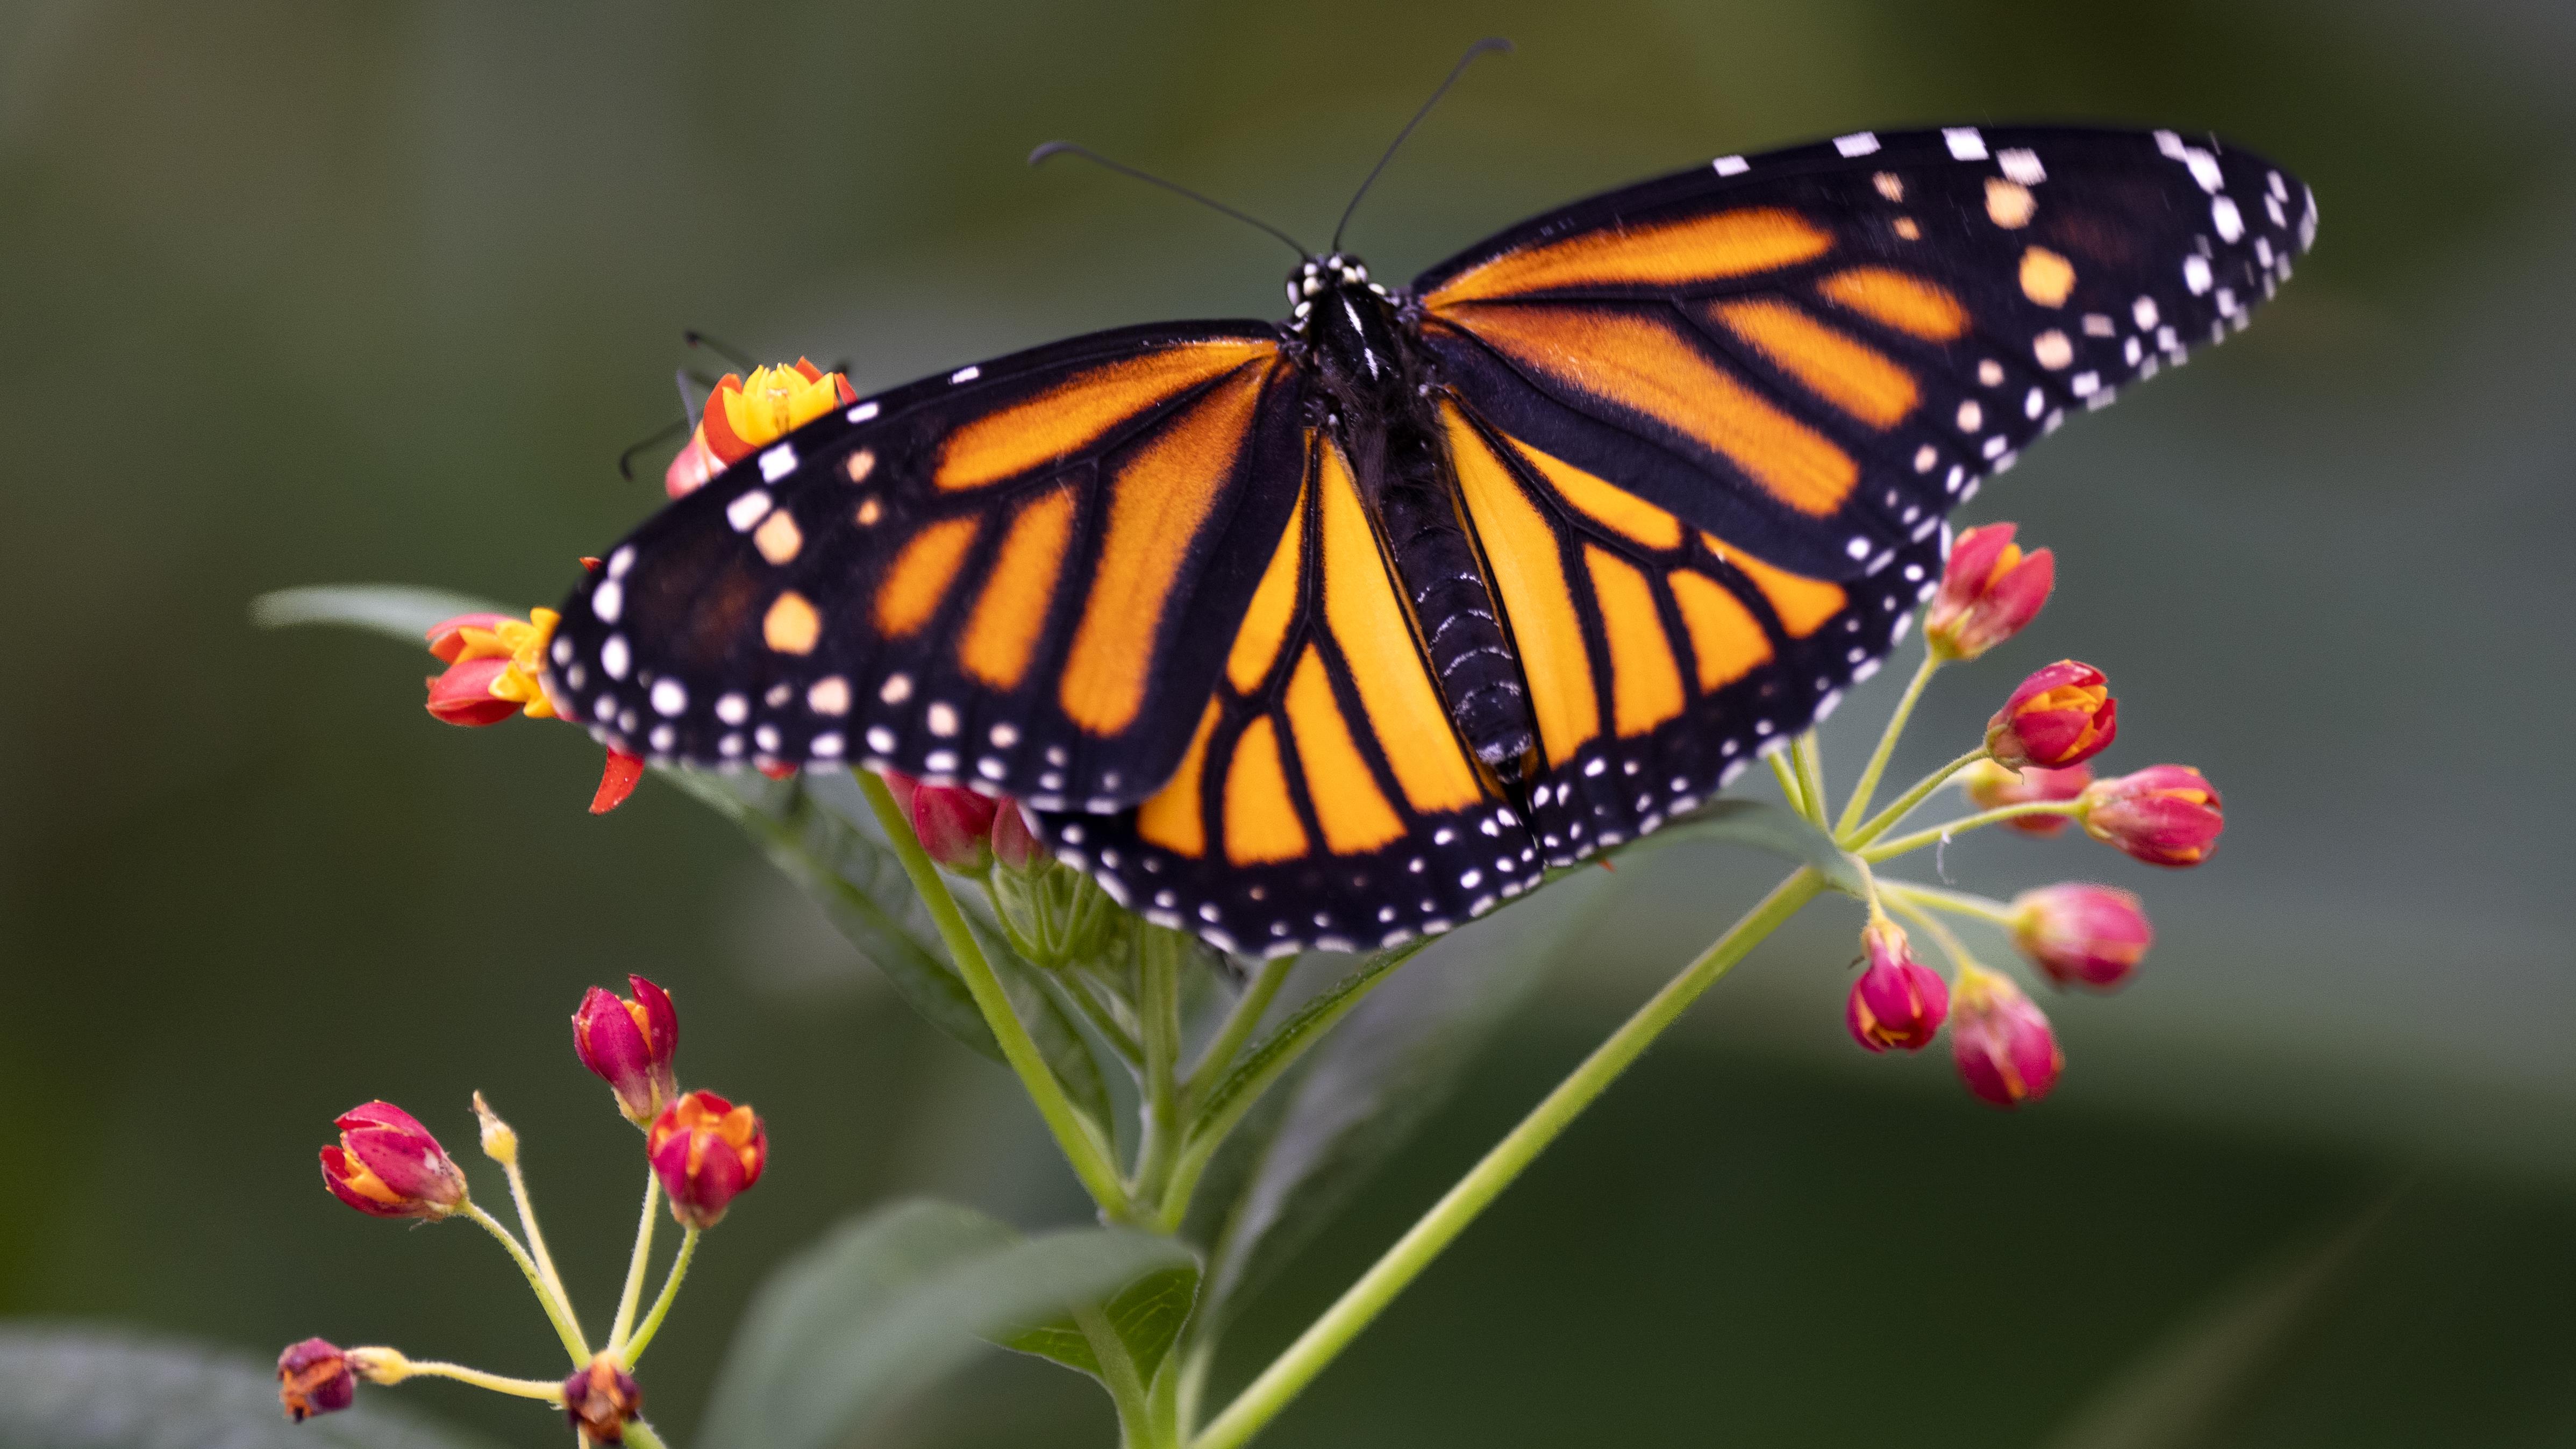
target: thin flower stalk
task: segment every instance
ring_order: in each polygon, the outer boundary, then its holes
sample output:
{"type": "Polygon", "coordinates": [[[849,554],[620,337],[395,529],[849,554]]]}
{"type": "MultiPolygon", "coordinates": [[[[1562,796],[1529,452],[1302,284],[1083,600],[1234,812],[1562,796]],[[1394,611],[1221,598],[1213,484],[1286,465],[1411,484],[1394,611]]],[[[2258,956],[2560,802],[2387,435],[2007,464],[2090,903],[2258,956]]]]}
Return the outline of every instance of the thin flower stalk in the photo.
{"type": "Polygon", "coordinates": [[[1838,834],[1838,840],[1846,849],[1858,849],[1872,842],[1906,818],[1935,792],[1959,773],[1988,756],[1981,744],[1926,775],[1875,815],[1857,827],[1845,827],[1838,834]]]}
{"type": "Polygon", "coordinates": [[[1834,828],[1837,837],[1849,838],[1868,810],[1898,743],[1922,694],[1943,662],[1937,652],[1928,648],[1896,704],[1834,828]]]}
{"type": "Polygon", "coordinates": [[[1860,859],[1874,864],[1944,841],[1971,830],[2017,818],[2052,814],[2073,816],[2081,809],[2080,802],[2033,802],[1980,812],[1860,850],[1860,859]]]}
{"type": "Polygon", "coordinates": [[[1765,757],[1779,785],[1788,808],[1805,818],[1815,820],[1818,813],[1809,807],[1805,790],[1790,758],[1788,746],[1767,752],[1765,757]]]}
{"type": "Polygon", "coordinates": [[[1232,1009],[1183,1085],[1182,1095],[1185,1108],[1193,1108],[1233,1062],[1285,984],[1298,958],[1293,953],[1265,960],[1232,1009]]]}
{"type": "Polygon", "coordinates": [[[692,1227],[685,1229],[682,1242],[655,1302],[634,1334],[618,1354],[623,1365],[631,1370],[659,1331],[679,1293],[704,1230],[692,1227]]]}
{"type": "Polygon", "coordinates": [[[1113,1218],[1125,1219],[1132,1206],[1099,1129],[1069,1100],[1017,1015],[940,875],[914,834],[908,818],[880,776],[861,770],[853,772],[879,823],[934,920],[948,950],[989,1028],[1077,1175],[1099,1206],[1113,1218]]]}
{"type": "Polygon", "coordinates": [[[1191,1441],[1191,1449],[1237,1449],[1274,1418],[1575,1119],[1702,994],[1751,950],[1826,888],[1822,878],[1810,867],[1791,874],[1605,1040],[1191,1441]]]}
{"type": "Polygon", "coordinates": [[[349,1350],[352,1360],[364,1362],[363,1376],[370,1382],[389,1386],[416,1377],[444,1378],[512,1397],[544,1401],[559,1407],[563,1400],[562,1382],[504,1376],[449,1362],[413,1359],[384,1348],[364,1347],[349,1350]]]}
{"type": "Polygon", "coordinates": [[[1798,736],[1791,747],[1796,771],[1806,804],[1805,814],[1820,828],[1827,828],[1828,798],[1824,783],[1820,748],[1814,729],[1809,729],[1798,736]]]}
{"type": "Polygon", "coordinates": [[[575,1365],[587,1363],[592,1356],[569,1302],[559,1289],[551,1286],[534,1259],[506,1227],[479,1206],[469,1202],[462,1210],[465,1215],[483,1227],[505,1248],[526,1278],[575,1365]]]}
{"type": "Polygon", "coordinates": [[[658,1175],[648,1168],[640,1218],[627,1272],[608,1340],[607,1352],[622,1355],[634,1323],[657,1226],[660,1187],[658,1175]]]}

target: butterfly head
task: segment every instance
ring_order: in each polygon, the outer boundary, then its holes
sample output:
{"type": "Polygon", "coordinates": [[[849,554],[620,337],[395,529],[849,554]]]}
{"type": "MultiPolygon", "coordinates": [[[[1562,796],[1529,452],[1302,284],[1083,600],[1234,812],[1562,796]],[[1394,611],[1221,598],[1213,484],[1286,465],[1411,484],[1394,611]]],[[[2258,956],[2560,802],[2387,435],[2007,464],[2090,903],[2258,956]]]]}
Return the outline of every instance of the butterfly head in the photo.
{"type": "Polygon", "coordinates": [[[1316,299],[1326,292],[1338,288],[1362,288],[1382,297],[1386,295],[1385,289],[1371,280],[1365,263],[1355,256],[1337,251],[1328,255],[1310,257],[1287,279],[1286,288],[1288,299],[1302,318],[1316,299]]]}

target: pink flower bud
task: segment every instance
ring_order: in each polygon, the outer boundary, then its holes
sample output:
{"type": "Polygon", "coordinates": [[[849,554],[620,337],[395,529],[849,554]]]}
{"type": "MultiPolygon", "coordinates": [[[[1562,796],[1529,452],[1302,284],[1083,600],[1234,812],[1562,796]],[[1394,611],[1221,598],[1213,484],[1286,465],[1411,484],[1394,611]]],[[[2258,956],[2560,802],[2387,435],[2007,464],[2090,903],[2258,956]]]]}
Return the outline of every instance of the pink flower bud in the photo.
{"type": "Polygon", "coordinates": [[[600,815],[613,811],[629,797],[640,781],[647,764],[642,757],[611,747],[607,752],[602,775],[589,808],[589,814],[600,815]]]}
{"type": "MultiPolygon", "coordinates": [[[[1960,784],[1968,799],[1983,811],[2019,804],[2068,801],[2078,798],[2093,778],[2089,765],[2079,764],[2061,770],[2033,766],[2015,771],[1990,759],[1977,761],[1959,775],[1960,784]]],[[[2066,829],[2068,817],[2056,815],[2033,815],[2011,819],[2003,823],[2015,829],[2038,836],[2053,836],[2066,829]]]]}
{"type": "Polygon", "coordinates": [[[468,1199],[465,1178],[433,1135],[408,1113],[386,1102],[372,1101],[349,1111],[334,1122],[341,1131],[340,1144],[321,1148],[320,1157],[326,1187],[350,1206],[374,1216],[438,1220],[462,1208],[468,1199]]]}
{"type": "Polygon", "coordinates": [[[605,1445],[623,1444],[625,1426],[640,1413],[643,1395],[639,1384],[612,1355],[602,1352],[589,1365],[572,1373],[562,1384],[567,1421],[591,1443],[605,1445]]]}
{"type": "Polygon", "coordinates": [[[1861,937],[1868,964],[1847,998],[1846,1025],[1857,1044],[1874,1054],[1893,1048],[1917,1051],[1932,1040],[1949,1012],[1949,990],[1939,975],[1915,960],[1902,930],[1891,924],[1866,927],[1861,937]]]}
{"type": "Polygon", "coordinates": [[[354,1399],[355,1377],[344,1351],[318,1336],[289,1346],[280,1355],[277,1366],[280,1402],[287,1418],[298,1424],[313,1416],[349,1409],[354,1399]]]}
{"type": "Polygon", "coordinates": [[[1996,763],[2016,769],[2035,765],[2056,770],[2088,760],[2111,743],[2117,735],[2116,702],[2107,690],[2107,679],[2097,668],[2066,659],[2034,672],[2021,683],[1989,722],[1985,745],[1996,763]]]}
{"type": "Polygon", "coordinates": [[[1024,874],[1045,867],[1051,859],[1051,853],[1029,828],[1024,812],[1016,802],[1003,800],[996,811],[990,835],[991,847],[995,860],[1006,869],[1024,874]]]}
{"type": "Polygon", "coordinates": [[[638,1127],[646,1127],[679,1096],[673,1066],[678,1027],[670,995],[645,977],[629,974],[632,999],[622,999],[599,987],[589,989],[572,1020],[577,1054],[584,1065],[610,1085],[623,1114],[638,1127]]]}
{"type": "Polygon", "coordinates": [[[520,712],[521,702],[495,695],[492,686],[513,668],[507,657],[485,657],[455,662],[439,675],[428,679],[427,711],[447,724],[471,727],[494,725],[520,712]]]}
{"type": "Polygon", "coordinates": [[[1955,1063],[1968,1089],[1982,1100],[2006,1109],[2044,1098],[2053,1089],[2063,1068],[2063,1056],[2045,1015],[2010,979],[1975,965],[1961,965],[1955,987],[1950,1033],[1955,1063]]]}
{"type": "Polygon", "coordinates": [[[477,612],[452,617],[434,625],[424,633],[431,653],[443,663],[454,663],[468,652],[474,643],[465,632],[472,629],[495,635],[504,626],[520,622],[510,616],[489,612],[477,612]]]}
{"type": "Polygon", "coordinates": [[[2060,985],[2080,984],[2106,990],[2120,986],[2134,971],[2153,941],[2153,931],[2136,894],[2105,886],[2069,883],[2024,892],[2012,902],[2011,930],[2016,947],[2060,985]]]}
{"type": "Polygon", "coordinates": [[[717,1224],[735,1197],[758,1181],[766,1163],[766,1131],[758,1115],[747,1105],[738,1106],[715,1093],[701,1090],[679,1097],[654,1122],[648,1133],[648,1159],[670,1202],[673,1217],[685,1226],[704,1229],[717,1224]]]}
{"type": "Polygon", "coordinates": [[[2123,777],[2097,781],[2084,792],[2079,819],[2089,834],[2144,862],[2172,867],[2195,866],[2208,856],[2224,826],[2220,795],[2194,768],[2159,764],[2123,777]]]}
{"type": "Polygon", "coordinates": [[[1954,540],[1940,589],[1925,615],[1924,634],[1935,654],[1952,659],[1972,659],[2019,632],[2041,609],[2053,587],[2054,563],[2052,552],[2044,548],[2026,556],[2013,540],[2016,524],[2000,523],[1964,531],[1954,540]]]}
{"type": "Polygon", "coordinates": [[[968,789],[912,782],[907,810],[918,839],[932,860],[953,873],[978,876],[988,869],[993,860],[991,835],[999,801],[968,789]]]}

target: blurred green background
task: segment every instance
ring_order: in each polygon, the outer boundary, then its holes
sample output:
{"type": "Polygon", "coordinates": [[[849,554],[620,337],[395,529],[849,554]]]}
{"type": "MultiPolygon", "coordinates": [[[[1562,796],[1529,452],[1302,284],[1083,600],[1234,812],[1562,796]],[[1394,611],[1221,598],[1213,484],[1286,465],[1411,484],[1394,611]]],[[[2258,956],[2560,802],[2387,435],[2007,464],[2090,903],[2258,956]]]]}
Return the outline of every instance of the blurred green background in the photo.
{"type": "MultiPolygon", "coordinates": [[[[565,1019],[583,987],[641,970],[683,1002],[687,1076],[765,1108],[776,1170],[714,1240],[646,1376],[658,1420],[686,1435],[740,1302],[763,1270],[848,1210],[906,1191],[946,1193],[1032,1226],[1080,1217],[1076,1195],[1007,1077],[917,1021],[724,824],[655,783],[612,818],[584,816],[598,751],[570,729],[447,730],[417,707],[428,658],[355,635],[255,633],[246,600],[287,584],[383,578],[542,603],[661,496],[615,473],[617,451],[671,418],[690,325],[770,357],[848,358],[862,390],[1087,328],[1158,317],[1273,315],[1285,258],[1254,232],[1079,164],[1025,170],[1032,143],[1070,135],[1314,236],[1464,42],[1503,32],[1522,49],[1473,73],[1391,170],[1351,233],[1381,275],[1404,275],[1535,209],[1698,159],[1867,126],[2072,117],[2217,129],[2303,173],[2322,200],[2321,243],[2254,330],[2041,447],[1971,509],[2060,552],[2059,596],[2030,635],[1936,687],[1907,764],[1953,754],[2020,670],[2071,652],[2119,682],[2126,730],[2107,767],[2193,762],[2226,790],[2231,832],[2206,870],[2161,874],[2084,843],[1973,839],[1946,852],[1952,879],[1996,894],[2071,875],[2145,890],[2162,939],[2126,994],[2053,1003],[2071,1065],[2056,1098],[2014,1118],[1969,1101],[1940,1059],[1864,1059],[1838,1023],[1852,912],[1821,906],[1720,988],[1275,1427],[1275,1445],[2056,1443],[2174,1334],[2307,1246],[2377,1216],[2303,1319],[2266,1345],[2187,1443],[2576,1445],[2576,970],[2571,970],[2569,564],[2576,443],[2576,13],[2561,3],[1778,4],[1196,6],[0,3],[0,605],[0,1313],[126,1322],[266,1351],[308,1333],[540,1373],[556,1351],[504,1260],[468,1228],[404,1231],[338,1208],[314,1180],[330,1116],[371,1095],[405,1102],[465,1153],[475,1087],[519,1125],[559,1257],[587,1302],[613,1294],[638,1189],[633,1140],[570,1054],[565,1019]]],[[[1593,881],[1612,922],[1552,973],[1427,1133],[1234,1340],[1218,1388],[1243,1380],[1588,1045],[1770,878],[1766,859],[1695,848],[1593,881]]],[[[1000,1354],[869,1442],[1107,1444],[1106,1404],[1068,1373],[1000,1354]]],[[[519,1445],[559,1439],[539,1411],[436,1385],[397,1397],[519,1445]]],[[[1835,721],[1874,725],[1892,677],[1835,721]]]]}

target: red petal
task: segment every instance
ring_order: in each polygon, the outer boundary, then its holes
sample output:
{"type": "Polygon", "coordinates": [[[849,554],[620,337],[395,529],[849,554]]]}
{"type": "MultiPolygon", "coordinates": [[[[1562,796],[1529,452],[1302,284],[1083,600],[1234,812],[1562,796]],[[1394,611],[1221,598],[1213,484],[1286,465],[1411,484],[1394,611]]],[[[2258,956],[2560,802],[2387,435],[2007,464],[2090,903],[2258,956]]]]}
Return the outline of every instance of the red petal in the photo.
{"type": "Polygon", "coordinates": [[[588,812],[596,815],[608,813],[624,802],[633,791],[646,766],[642,757],[611,748],[608,752],[601,779],[588,812]]]}

